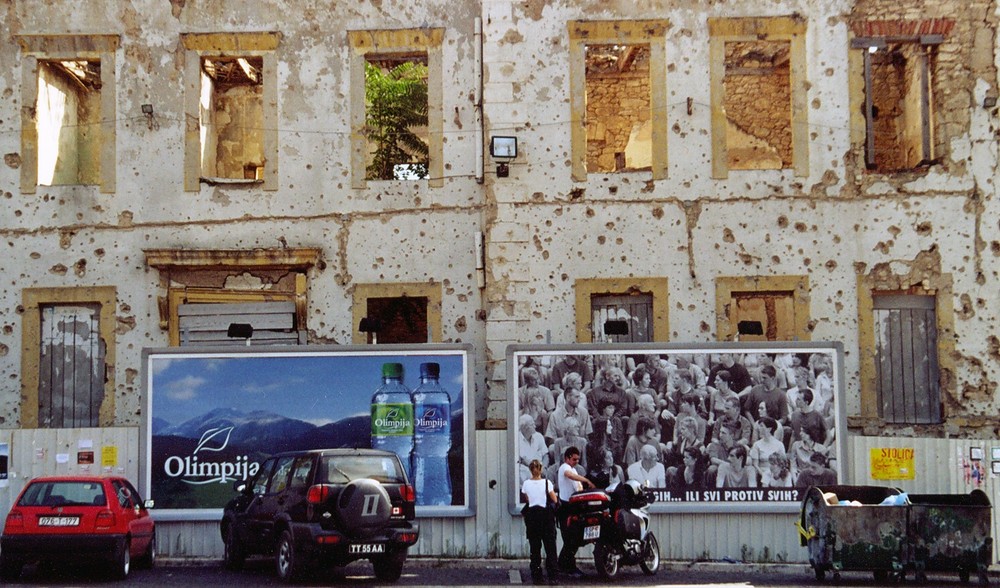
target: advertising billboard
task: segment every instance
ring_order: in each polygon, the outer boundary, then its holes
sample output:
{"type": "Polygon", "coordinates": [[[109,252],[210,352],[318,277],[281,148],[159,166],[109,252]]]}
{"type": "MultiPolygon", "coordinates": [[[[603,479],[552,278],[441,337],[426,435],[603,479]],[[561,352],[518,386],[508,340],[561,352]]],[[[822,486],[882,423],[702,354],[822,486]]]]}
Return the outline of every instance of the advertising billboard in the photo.
{"type": "Polygon", "coordinates": [[[529,474],[528,464],[536,459],[542,462],[546,476],[555,483],[568,446],[581,451],[581,461],[575,468],[599,488],[632,478],[655,491],[654,512],[703,512],[730,511],[780,512],[797,510],[807,487],[845,483],[841,462],[845,455],[843,401],[842,346],[838,343],[737,343],[690,345],[635,343],[592,345],[518,345],[507,347],[509,405],[508,431],[511,460],[510,512],[516,513],[520,485],[529,474]]]}
{"type": "Polygon", "coordinates": [[[473,512],[473,440],[469,392],[472,379],[468,345],[387,345],[372,347],[331,346],[205,349],[174,348],[144,351],[143,477],[147,495],[155,500],[158,518],[183,520],[217,518],[226,502],[235,496],[234,484],[252,478],[266,457],[284,451],[325,448],[376,447],[397,452],[417,493],[417,516],[470,516],[473,512]]]}

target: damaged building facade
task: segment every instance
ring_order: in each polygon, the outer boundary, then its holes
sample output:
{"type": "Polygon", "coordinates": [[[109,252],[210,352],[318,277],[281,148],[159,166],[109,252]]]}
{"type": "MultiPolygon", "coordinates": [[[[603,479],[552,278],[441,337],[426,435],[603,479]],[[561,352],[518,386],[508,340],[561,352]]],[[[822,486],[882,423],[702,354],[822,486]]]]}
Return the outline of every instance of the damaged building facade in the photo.
{"type": "MultiPolygon", "coordinates": [[[[992,0],[779,0],[763,3],[694,0],[460,1],[330,3],[285,1],[151,0],[75,2],[6,0],[0,42],[0,189],[4,210],[0,224],[0,443],[10,443],[12,475],[36,475],[80,436],[118,435],[125,470],[136,471],[143,348],[231,343],[224,325],[244,321],[254,326],[253,344],[467,343],[475,349],[476,516],[426,520],[415,553],[432,555],[525,555],[523,525],[509,510],[507,345],[602,341],[601,311],[622,298],[641,302],[650,317],[643,341],[693,343],[736,340],[741,321],[760,324],[759,341],[839,341],[844,347],[844,398],[850,479],[863,484],[869,447],[918,447],[917,489],[969,492],[959,479],[942,490],[934,480],[957,478],[968,445],[999,446],[1000,316],[1000,205],[997,198],[997,4],[992,0]],[[379,98],[365,91],[376,78],[413,92],[415,118],[402,125],[413,142],[383,141],[371,120],[379,98]],[[880,343],[890,331],[914,343],[926,372],[880,343]],[[910,375],[906,391],[881,380],[885,360],[910,375]],[[489,150],[496,137],[516,137],[516,157],[489,150]],[[362,320],[374,317],[386,328],[362,332],[362,320]]],[[[663,557],[805,561],[789,513],[657,514],[663,557]]],[[[215,521],[179,521],[158,526],[160,552],[175,557],[221,557],[222,547],[215,521]]]]}

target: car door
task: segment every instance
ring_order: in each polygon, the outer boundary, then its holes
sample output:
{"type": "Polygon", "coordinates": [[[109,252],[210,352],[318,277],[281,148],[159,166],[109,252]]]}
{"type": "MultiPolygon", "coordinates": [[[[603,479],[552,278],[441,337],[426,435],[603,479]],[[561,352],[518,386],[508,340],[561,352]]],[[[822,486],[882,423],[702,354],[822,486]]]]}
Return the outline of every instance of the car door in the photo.
{"type": "Polygon", "coordinates": [[[262,494],[256,496],[247,509],[246,519],[248,527],[248,539],[254,551],[265,552],[272,548],[275,540],[273,533],[275,517],[281,506],[282,501],[291,476],[295,456],[283,456],[277,458],[272,473],[262,494]]]}
{"type": "Polygon", "coordinates": [[[245,488],[240,490],[241,495],[235,498],[227,507],[233,515],[232,524],[237,543],[250,552],[260,551],[259,538],[260,531],[254,521],[252,514],[257,508],[260,497],[265,494],[275,463],[275,458],[269,458],[262,463],[257,472],[246,484],[245,488]]]}
{"type": "Polygon", "coordinates": [[[133,555],[145,553],[148,546],[153,537],[154,529],[154,523],[139,493],[127,479],[114,479],[112,484],[122,510],[121,515],[125,521],[125,525],[132,538],[131,550],[133,555]]]}

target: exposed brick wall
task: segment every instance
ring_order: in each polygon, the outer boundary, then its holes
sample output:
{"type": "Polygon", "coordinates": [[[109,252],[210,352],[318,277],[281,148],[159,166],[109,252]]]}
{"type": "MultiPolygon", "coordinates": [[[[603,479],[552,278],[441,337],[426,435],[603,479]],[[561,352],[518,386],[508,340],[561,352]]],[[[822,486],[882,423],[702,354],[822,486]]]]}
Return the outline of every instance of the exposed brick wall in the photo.
{"type": "Polygon", "coordinates": [[[636,125],[651,119],[650,107],[649,62],[637,60],[628,72],[620,75],[609,74],[587,75],[587,152],[588,172],[606,172],[616,170],[616,153],[624,153],[631,133],[636,125]]]}
{"type": "MultiPolygon", "coordinates": [[[[792,167],[792,142],[790,74],[787,60],[777,67],[772,67],[772,63],[744,57],[760,46],[778,44],[772,43],[726,43],[727,73],[724,80],[725,94],[725,108],[728,120],[742,131],[763,141],[772,147],[781,158],[782,167],[792,167]],[[730,74],[730,65],[739,69],[742,73],[730,74]]],[[[739,162],[729,162],[734,168],[747,168],[739,162]]]]}

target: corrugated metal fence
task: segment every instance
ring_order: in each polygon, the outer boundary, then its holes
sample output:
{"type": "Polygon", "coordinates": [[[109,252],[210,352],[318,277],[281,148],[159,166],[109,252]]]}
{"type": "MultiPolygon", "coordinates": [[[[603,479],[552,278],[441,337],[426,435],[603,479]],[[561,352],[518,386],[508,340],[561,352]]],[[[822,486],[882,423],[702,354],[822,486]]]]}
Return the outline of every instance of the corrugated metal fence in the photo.
{"type": "MultiPolygon", "coordinates": [[[[1000,441],[905,438],[849,437],[845,474],[853,485],[893,486],[912,493],[965,494],[976,488],[983,489],[995,506],[1000,499],[998,480],[991,472],[994,445],[1000,453],[1000,441]],[[870,449],[901,448],[914,450],[915,479],[882,481],[871,479],[870,449]],[[985,476],[977,476],[972,458],[974,448],[985,476]]],[[[412,555],[456,557],[527,557],[527,545],[521,518],[507,513],[509,479],[507,431],[477,431],[476,517],[421,519],[421,537],[412,555]]],[[[806,562],[807,552],[800,544],[794,525],[797,513],[725,513],[701,514],[659,514],[653,518],[663,558],[674,560],[713,560],[806,562]]],[[[12,481],[7,488],[0,488],[0,512],[5,514],[26,478],[49,473],[81,471],[76,452],[94,450],[96,463],[89,470],[102,472],[101,457],[105,447],[115,447],[118,461],[113,470],[137,480],[138,430],[133,428],[46,430],[11,430],[0,435],[10,439],[12,481]]],[[[216,521],[159,521],[156,540],[162,556],[178,558],[221,558],[223,549],[216,521]]],[[[1000,537],[995,507],[992,537],[1000,537]]]]}

